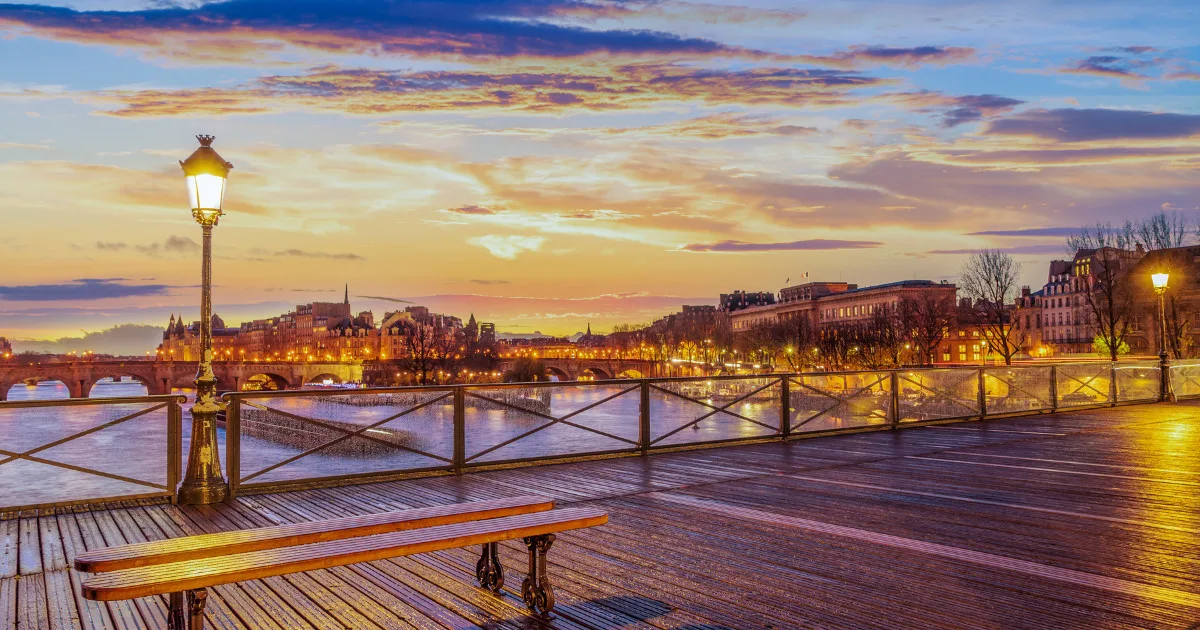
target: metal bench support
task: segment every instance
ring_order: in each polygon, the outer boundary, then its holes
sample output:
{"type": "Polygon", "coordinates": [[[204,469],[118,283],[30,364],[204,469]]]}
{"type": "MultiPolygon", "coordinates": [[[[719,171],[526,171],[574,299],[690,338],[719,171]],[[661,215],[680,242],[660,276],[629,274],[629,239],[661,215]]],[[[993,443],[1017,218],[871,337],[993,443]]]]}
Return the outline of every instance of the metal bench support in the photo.
{"type": "Polygon", "coordinates": [[[169,593],[169,607],[167,621],[168,630],[203,630],[204,624],[204,612],[207,596],[207,589],[203,588],[190,591],[169,593]]]}
{"type": "Polygon", "coordinates": [[[499,593],[503,587],[504,581],[503,568],[498,557],[498,542],[483,544],[481,557],[477,564],[476,571],[476,576],[481,587],[488,589],[495,593],[499,593]]]}
{"type": "Polygon", "coordinates": [[[547,554],[555,539],[555,534],[550,534],[523,538],[529,552],[528,574],[522,585],[522,597],[527,607],[539,615],[547,617],[554,606],[554,595],[547,571],[547,554]]]}

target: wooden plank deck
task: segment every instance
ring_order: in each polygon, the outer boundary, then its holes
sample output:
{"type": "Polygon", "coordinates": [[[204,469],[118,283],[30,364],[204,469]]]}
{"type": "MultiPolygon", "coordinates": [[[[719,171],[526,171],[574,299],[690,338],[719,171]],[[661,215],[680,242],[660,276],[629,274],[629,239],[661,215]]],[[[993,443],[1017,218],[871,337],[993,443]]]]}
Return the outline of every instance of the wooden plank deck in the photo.
{"type": "Polygon", "coordinates": [[[499,599],[473,586],[474,549],[448,551],[212,588],[207,619],[213,628],[588,628],[668,628],[684,630],[818,628],[1191,628],[1200,621],[1200,402],[1126,407],[628,458],[242,497],[227,505],[196,508],[132,504],[101,510],[46,510],[0,521],[0,628],[165,628],[165,599],[102,603],[83,601],[71,560],[82,550],[143,540],[539,492],[568,505],[598,505],[611,513],[608,526],[560,535],[549,556],[559,602],[555,619],[545,624],[527,616],[517,594],[526,558],[517,543],[501,545],[509,586],[499,599]]]}

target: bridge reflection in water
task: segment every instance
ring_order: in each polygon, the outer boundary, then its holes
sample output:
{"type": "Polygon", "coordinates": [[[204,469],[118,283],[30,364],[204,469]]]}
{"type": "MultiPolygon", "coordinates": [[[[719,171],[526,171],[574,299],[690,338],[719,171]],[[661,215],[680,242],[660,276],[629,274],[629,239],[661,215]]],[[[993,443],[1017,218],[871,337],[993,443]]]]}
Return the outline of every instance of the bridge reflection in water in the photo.
{"type": "MultiPolygon", "coordinates": [[[[226,474],[235,491],[272,489],[289,485],[383,477],[453,473],[474,469],[554,460],[624,455],[731,442],[780,439],[822,433],[880,429],[959,419],[1045,412],[1067,408],[1153,400],[1157,397],[1158,365],[1089,363],[986,368],[966,368],[558,383],[230,393],[228,415],[217,433],[226,474]]],[[[117,398],[45,403],[18,399],[62,395],[62,385],[17,386],[10,402],[0,404],[0,509],[154,494],[168,496],[170,461],[187,451],[189,423],[172,430],[171,415],[182,413],[182,397],[143,398],[137,382],[100,382],[96,393],[117,398]]],[[[1200,394],[1200,365],[1176,365],[1171,372],[1178,394],[1200,394]]]]}

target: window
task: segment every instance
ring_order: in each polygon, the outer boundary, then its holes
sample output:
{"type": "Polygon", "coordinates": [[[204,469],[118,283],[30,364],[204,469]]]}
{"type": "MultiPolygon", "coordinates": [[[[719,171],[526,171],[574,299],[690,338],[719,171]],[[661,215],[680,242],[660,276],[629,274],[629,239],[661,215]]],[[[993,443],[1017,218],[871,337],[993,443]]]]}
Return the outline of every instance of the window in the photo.
{"type": "Polygon", "coordinates": [[[964,354],[965,355],[966,350],[966,346],[965,344],[961,344],[958,346],[958,350],[960,354],[964,354]]]}
{"type": "Polygon", "coordinates": [[[951,356],[952,356],[950,352],[943,352],[943,362],[950,362],[951,360],[951,356]]]}
{"type": "Polygon", "coordinates": [[[977,338],[979,337],[979,333],[977,330],[973,330],[971,334],[972,337],[977,338]]]}
{"type": "Polygon", "coordinates": [[[981,359],[980,353],[979,352],[975,352],[974,354],[973,352],[973,360],[978,361],[981,359]]]}

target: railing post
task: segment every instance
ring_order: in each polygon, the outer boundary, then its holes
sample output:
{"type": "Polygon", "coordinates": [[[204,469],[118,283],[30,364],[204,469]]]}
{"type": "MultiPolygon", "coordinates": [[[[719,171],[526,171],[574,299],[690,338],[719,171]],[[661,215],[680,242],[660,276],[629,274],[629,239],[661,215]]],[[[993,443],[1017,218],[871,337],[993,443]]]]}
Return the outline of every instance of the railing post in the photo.
{"type": "Polygon", "coordinates": [[[1058,407],[1057,375],[1057,366],[1052,364],[1050,367],[1050,408],[1052,412],[1056,412],[1058,407]]]}
{"type": "Polygon", "coordinates": [[[899,382],[898,371],[894,370],[890,372],[891,406],[891,429],[897,429],[900,423],[899,386],[899,382]]]}
{"type": "Polygon", "coordinates": [[[453,390],[454,438],[453,465],[455,474],[462,475],[466,457],[465,452],[465,386],[456,386],[453,390]]]}
{"type": "Polygon", "coordinates": [[[786,440],[790,436],[791,430],[790,386],[790,375],[784,375],[781,379],[781,400],[780,423],[779,431],[782,439],[786,440]]]}
{"type": "Polygon", "coordinates": [[[1116,363],[1113,361],[1110,365],[1110,386],[1109,390],[1110,402],[1110,406],[1116,406],[1118,400],[1117,393],[1117,378],[1116,363]]]}
{"type": "Polygon", "coordinates": [[[170,493],[170,500],[172,504],[177,503],[177,491],[180,480],[182,463],[182,448],[181,425],[182,412],[181,405],[178,399],[172,399],[167,408],[167,478],[166,482],[167,488],[170,493]]]}
{"type": "Polygon", "coordinates": [[[639,413],[639,445],[643,455],[648,454],[651,438],[650,415],[650,380],[642,380],[641,383],[639,413]]]}
{"type": "Polygon", "coordinates": [[[236,396],[227,402],[226,415],[226,464],[230,498],[235,497],[240,484],[240,439],[241,435],[240,422],[241,400],[236,396]]]}
{"type": "Polygon", "coordinates": [[[985,372],[984,368],[980,368],[978,371],[978,395],[979,417],[981,421],[986,418],[986,395],[985,372]]]}

